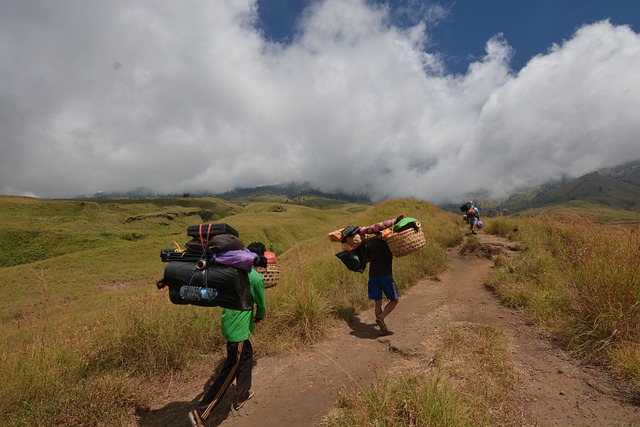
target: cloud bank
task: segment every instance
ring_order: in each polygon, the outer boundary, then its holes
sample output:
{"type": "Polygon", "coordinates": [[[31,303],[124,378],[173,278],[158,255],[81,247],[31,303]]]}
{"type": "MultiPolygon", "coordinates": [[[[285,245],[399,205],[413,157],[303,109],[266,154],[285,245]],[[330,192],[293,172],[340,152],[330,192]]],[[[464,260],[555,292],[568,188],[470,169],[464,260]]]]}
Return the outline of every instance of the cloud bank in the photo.
{"type": "Polygon", "coordinates": [[[519,71],[510,70],[511,46],[498,34],[486,42],[486,55],[463,74],[448,73],[438,53],[427,46],[433,10],[424,12],[425,19],[409,27],[394,26],[388,9],[357,1],[328,0],[315,3],[300,20],[297,38],[287,45],[268,42],[259,31],[256,1],[86,1],[62,0],[54,2],[26,0],[4,4],[0,23],[0,193],[59,198],[93,194],[99,191],[125,191],[141,187],[161,193],[222,192],[238,187],[307,181],[320,190],[365,193],[373,198],[414,197],[437,203],[454,202],[481,194],[487,197],[504,197],[522,189],[565,176],[573,177],[640,157],[640,78],[640,36],[627,26],[616,26],[604,21],[579,28],[572,37],[533,58],[519,71]]]}

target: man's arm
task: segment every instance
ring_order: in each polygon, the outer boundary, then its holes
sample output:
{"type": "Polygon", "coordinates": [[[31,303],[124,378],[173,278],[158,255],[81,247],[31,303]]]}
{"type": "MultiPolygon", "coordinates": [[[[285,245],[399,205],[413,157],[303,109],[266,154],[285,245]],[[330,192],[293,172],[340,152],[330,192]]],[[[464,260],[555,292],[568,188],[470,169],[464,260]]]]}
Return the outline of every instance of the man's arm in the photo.
{"type": "Polygon", "coordinates": [[[264,280],[262,276],[253,268],[249,276],[250,282],[250,289],[253,301],[256,306],[255,318],[254,321],[259,321],[265,316],[266,312],[266,301],[264,285],[264,280]]]}

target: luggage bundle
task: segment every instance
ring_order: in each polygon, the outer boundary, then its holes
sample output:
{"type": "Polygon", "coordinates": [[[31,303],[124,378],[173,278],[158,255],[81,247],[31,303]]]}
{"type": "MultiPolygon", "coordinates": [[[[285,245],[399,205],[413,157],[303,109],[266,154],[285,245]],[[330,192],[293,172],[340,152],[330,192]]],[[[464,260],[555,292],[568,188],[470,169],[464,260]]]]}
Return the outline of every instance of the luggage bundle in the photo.
{"type": "Polygon", "coordinates": [[[472,209],[475,205],[473,201],[471,200],[467,200],[464,204],[460,206],[460,210],[466,214],[468,213],[468,211],[472,209]]]}
{"type": "Polygon", "coordinates": [[[238,232],[232,227],[224,223],[218,224],[200,224],[187,227],[187,235],[193,238],[184,245],[189,250],[200,253],[205,252],[209,254],[225,252],[233,250],[240,250],[244,249],[244,244],[239,238],[238,232]]]}
{"type": "Polygon", "coordinates": [[[220,307],[238,310],[252,310],[252,303],[248,272],[232,266],[227,266],[214,263],[202,269],[198,268],[195,263],[179,261],[170,261],[165,268],[164,276],[158,283],[158,288],[168,287],[170,301],[175,304],[182,305],[186,304],[209,307],[220,307]]]}
{"type": "Polygon", "coordinates": [[[188,227],[187,234],[193,239],[185,245],[187,249],[173,248],[161,249],[161,260],[168,263],[165,268],[163,278],[157,282],[158,290],[168,286],[171,303],[183,305],[187,304],[211,307],[217,306],[237,310],[252,310],[252,304],[248,274],[252,267],[261,263],[258,255],[243,249],[244,245],[239,238],[236,230],[226,224],[201,224],[188,227]]]}
{"type": "Polygon", "coordinates": [[[396,224],[394,224],[393,231],[385,237],[385,239],[394,257],[402,257],[414,252],[422,248],[426,245],[426,240],[419,221],[413,218],[404,218],[396,224]]]}
{"type": "Polygon", "coordinates": [[[414,218],[405,217],[401,215],[394,219],[380,222],[370,226],[350,226],[331,232],[328,236],[330,241],[342,243],[342,251],[336,254],[349,270],[356,271],[362,273],[366,265],[363,243],[373,239],[385,239],[393,256],[398,257],[405,256],[418,250],[425,246],[426,242],[420,223],[414,218]]]}

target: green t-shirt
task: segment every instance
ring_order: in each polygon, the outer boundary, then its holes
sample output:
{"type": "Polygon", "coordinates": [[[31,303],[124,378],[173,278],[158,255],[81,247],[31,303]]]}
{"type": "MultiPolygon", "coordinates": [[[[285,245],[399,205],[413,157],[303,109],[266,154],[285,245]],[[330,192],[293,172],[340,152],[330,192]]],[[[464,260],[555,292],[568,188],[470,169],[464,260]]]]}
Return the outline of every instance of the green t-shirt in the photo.
{"type": "MultiPolygon", "coordinates": [[[[243,311],[227,309],[223,309],[221,325],[223,335],[228,342],[239,342],[247,340],[254,330],[254,323],[253,321],[254,311],[243,311]]],[[[253,268],[249,274],[250,290],[252,301],[255,306],[255,317],[259,319],[264,318],[266,311],[266,300],[264,290],[264,281],[261,275],[253,268]]]]}

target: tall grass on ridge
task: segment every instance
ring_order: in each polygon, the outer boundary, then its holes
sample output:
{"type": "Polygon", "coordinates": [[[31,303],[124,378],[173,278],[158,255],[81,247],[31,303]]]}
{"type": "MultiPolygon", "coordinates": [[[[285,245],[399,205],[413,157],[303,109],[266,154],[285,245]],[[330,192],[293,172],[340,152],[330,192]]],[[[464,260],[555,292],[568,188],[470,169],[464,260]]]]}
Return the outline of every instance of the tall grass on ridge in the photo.
{"type": "Polygon", "coordinates": [[[582,246],[578,251],[574,252],[569,260],[573,266],[570,284],[577,316],[571,326],[570,347],[584,354],[591,355],[603,355],[622,362],[625,366],[624,371],[640,384],[640,249],[639,226],[627,233],[615,232],[581,223],[580,228],[583,241],[582,246]]]}
{"type": "Polygon", "coordinates": [[[329,301],[318,289],[317,285],[313,282],[305,279],[303,262],[301,256],[299,247],[295,247],[290,251],[288,277],[286,291],[282,296],[276,312],[275,321],[281,323],[283,327],[288,329],[296,337],[304,343],[314,342],[326,334],[327,324],[326,318],[329,313],[329,301]]]}
{"type": "Polygon", "coordinates": [[[33,337],[25,336],[17,349],[15,339],[11,340],[11,348],[7,348],[8,340],[2,340],[0,375],[3,379],[0,389],[1,410],[10,425],[45,425],[58,426],[81,425],[126,425],[133,415],[135,407],[144,403],[145,395],[143,381],[152,377],[162,376],[187,368],[197,361],[213,365],[210,355],[220,353],[224,348],[224,341],[219,330],[219,314],[217,310],[207,310],[199,307],[188,310],[179,310],[167,303],[165,292],[156,292],[145,299],[130,302],[124,318],[115,313],[101,322],[78,331],[60,330],[53,337],[47,330],[48,315],[44,304],[33,337]]]}
{"type": "Polygon", "coordinates": [[[87,350],[86,334],[60,330],[57,337],[45,333],[44,328],[33,340],[28,337],[18,343],[14,340],[9,341],[4,339],[0,340],[0,375],[2,379],[0,390],[1,413],[4,421],[3,425],[12,426],[35,425],[59,426],[80,425],[126,425],[131,417],[133,408],[144,401],[144,392],[135,378],[118,372],[102,371],[88,374],[83,361],[83,352],[87,350]]]}
{"type": "Polygon", "coordinates": [[[114,316],[106,322],[89,337],[90,345],[82,357],[84,365],[89,372],[120,371],[128,372],[146,378],[160,374],[165,375],[188,366],[203,355],[214,354],[224,348],[225,341],[220,332],[220,310],[195,307],[184,310],[167,303],[166,291],[164,290],[138,301],[128,303],[129,307],[125,316],[114,316]]]}
{"type": "Polygon", "coordinates": [[[492,274],[491,283],[507,304],[522,308],[540,325],[544,326],[563,338],[568,347],[586,357],[608,362],[640,387],[640,249],[637,223],[634,228],[600,225],[584,220],[581,216],[564,214],[561,218],[529,219],[525,221],[510,219],[496,219],[488,230],[510,230],[510,237],[523,243],[525,249],[519,258],[502,263],[492,274]]]}

